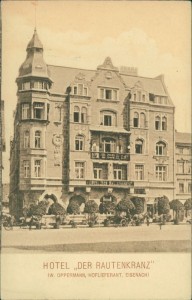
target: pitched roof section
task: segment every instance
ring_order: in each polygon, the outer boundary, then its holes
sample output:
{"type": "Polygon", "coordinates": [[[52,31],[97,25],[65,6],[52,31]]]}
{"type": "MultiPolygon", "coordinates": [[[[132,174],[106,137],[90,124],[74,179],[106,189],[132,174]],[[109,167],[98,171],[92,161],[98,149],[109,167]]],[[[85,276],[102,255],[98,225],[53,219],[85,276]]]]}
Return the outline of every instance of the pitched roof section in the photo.
{"type": "Polygon", "coordinates": [[[92,77],[95,75],[95,71],[91,70],[87,70],[75,68],[65,67],[58,66],[48,65],[48,70],[52,79],[54,83],[51,89],[51,93],[62,94],[64,94],[68,86],[73,82],[75,78],[79,73],[83,73],[86,81],[91,81],[92,77]]]}
{"type": "Polygon", "coordinates": [[[179,143],[184,144],[191,144],[192,142],[192,138],[190,133],[177,132],[176,130],[175,135],[175,141],[178,145],[179,143]]]}
{"type": "MultiPolygon", "coordinates": [[[[52,93],[61,94],[65,93],[66,88],[73,82],[75,78],[80,72],[84,74],[85,76],[85,80],[87,81],[91,81],[91,80],[98,71],[96,70],[90,70],[74,68],[58,66],[48,65],[48,70],[50,74],[52,81],[53,79],[54,84],[51,91],[52,93]]],[[[133,88],[135,84],[139,81],[144,90],[150,93],[161,96],[168,96],[169,102],[169,104],[173,105],[173,104],[167,92],[164,82],[161,78],[148,78],[137,76],[123,75],[119,74],[125,83],[128,88],[133,88]]]]}

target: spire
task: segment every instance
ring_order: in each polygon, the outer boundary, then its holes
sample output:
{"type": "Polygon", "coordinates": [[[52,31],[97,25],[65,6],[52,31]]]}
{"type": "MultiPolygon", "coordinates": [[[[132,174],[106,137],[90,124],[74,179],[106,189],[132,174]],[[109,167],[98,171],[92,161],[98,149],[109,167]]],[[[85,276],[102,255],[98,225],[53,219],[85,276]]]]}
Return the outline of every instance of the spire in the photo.
{"type": "Polygon", "coordinates": [[[34,33],[31,40],[30,41],[27,46],[27,56],[24,62],[21,66],[19,70],[19,78],[28,76],[37,77],[41,77],[46,78],[50,80],[50,75],[48,71],[47,65],[43,57],[43,45],[40,40],[38,36],[36,28],[35,27],[34,32],[34,33]]]}
{"type": "Polygon", "coordinates": [[[34,29],[34,33],[32,38],[28,44],[27,46],[27,50],[35,48],[39,49],[43,49],[43,46],[38,36],[36,28],[34,29]]]}

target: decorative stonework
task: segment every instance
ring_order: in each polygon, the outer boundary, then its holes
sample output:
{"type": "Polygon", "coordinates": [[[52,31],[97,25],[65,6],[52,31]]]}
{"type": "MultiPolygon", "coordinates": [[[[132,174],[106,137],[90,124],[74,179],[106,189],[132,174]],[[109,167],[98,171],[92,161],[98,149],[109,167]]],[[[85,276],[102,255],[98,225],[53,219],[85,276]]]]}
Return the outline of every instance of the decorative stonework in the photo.
{"type": "Polygon", "coordinates": [[[55,147],[54,148],[54,166],[60,166],[61,164],[61,151],[62,139],[62,135],[60,134],[55,134],[53,135],[53,139],[52,141],[55,147]]]}
{"type": "Polygon", "coordinates": [[[112,61],[110,57],[107,57],[104,61],[104,63],[102,65],[98,66],[97,70],[98,69],[106,69],[115,71],[119,71],[117,67],[114,67],[112,61]]]}

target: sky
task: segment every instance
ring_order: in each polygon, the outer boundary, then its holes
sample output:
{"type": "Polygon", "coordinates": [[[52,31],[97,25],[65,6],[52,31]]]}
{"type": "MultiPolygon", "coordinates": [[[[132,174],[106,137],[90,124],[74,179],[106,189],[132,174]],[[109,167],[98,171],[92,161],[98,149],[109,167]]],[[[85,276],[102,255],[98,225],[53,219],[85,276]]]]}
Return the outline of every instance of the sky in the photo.
{"type": "Polygon", "coordinates": [[[44,58],[47,64],[66,66],[89,69],[95,69],[104,62],[105,57],[110,56],[114,65],[118,67],[122,66],[137,67],[139,76],[154,77],[164,73],[166,86],[176,108],[175,113],[175,126],[178,131],[185,132],[191,132],[191,31],[191,11],[190,2],[186,1],[1,1],[2,15],[2,98],[5,102],[5,123],[7,152],[3,154],[4,165],[3,176],[3,181],[8,183],[9,165],[9,145],[10,139],[13,134],[13,112],[16,106],[17,98],[16,94],[17,90],[15,80],[18,75],[18,69],[25,59],[27,45],[36,27],[40,39],[44,47],[44,58]]]}

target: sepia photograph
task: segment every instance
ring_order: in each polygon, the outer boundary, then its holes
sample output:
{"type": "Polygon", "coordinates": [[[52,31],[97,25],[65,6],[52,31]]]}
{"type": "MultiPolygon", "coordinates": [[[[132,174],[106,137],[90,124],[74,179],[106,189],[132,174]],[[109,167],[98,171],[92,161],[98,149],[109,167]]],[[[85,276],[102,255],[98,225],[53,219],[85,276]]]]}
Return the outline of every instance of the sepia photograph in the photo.
{"type": "Polygon", "coordinates": [[[192,220],[191,143],[191,7],[188,1],[1,1],[1,104],[0,115],[1,177],[1,300],[58,299],[64,300],[73,299],[187,300],[191,300],[191,226],[192,220]]]}

